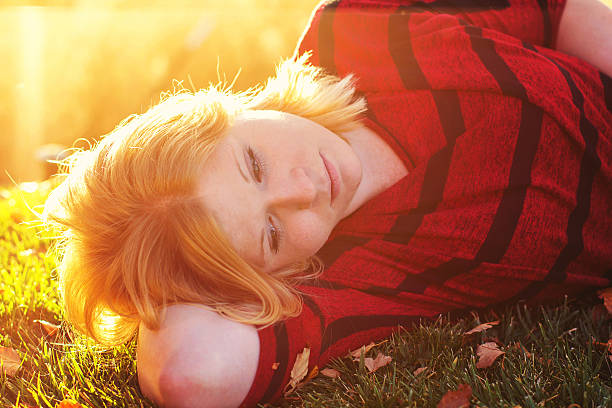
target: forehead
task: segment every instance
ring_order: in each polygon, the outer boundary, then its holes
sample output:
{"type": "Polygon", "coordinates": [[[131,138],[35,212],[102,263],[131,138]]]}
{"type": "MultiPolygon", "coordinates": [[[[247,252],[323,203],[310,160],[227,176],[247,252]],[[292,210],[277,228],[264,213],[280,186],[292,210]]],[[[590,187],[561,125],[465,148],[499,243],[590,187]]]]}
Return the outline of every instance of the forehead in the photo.
{"type": "MultiPolygon", "coordinates": [[[[270,110],[250,110],[239,113],[234,119],[232,124],[226,132],[224,138],[231,138],[239,140],[253,136],[264,135],[268,136],[270,131],[279,132],[289,132],[314,126],[318,126],[312,122],[299,116],[283,112],[270,110]]],[[[273,143],[268,147],[274,147],[273,143]]]]}

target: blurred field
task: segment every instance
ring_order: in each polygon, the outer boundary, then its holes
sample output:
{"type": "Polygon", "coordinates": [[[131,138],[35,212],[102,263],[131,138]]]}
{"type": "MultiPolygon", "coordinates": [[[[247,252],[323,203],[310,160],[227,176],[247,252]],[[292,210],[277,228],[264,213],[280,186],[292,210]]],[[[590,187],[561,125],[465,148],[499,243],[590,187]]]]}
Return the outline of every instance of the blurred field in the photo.
{"type": "Polygon", "coordinates": [[[160,92],[171,89],[173,79],[181,81],[186,88],[201,88],[218,81],[218,73],[225,74],[229,82],[242,69],[234,88],[245,89],[266,79],[280,59],[291,55],[314,7],[319,0],[202,0],[154,1],[82,0],[18,1],[5,0],[0,5],[0,54],[3,60],[0,79],[0,185],[9,183],[9,175],[19,182],[44,178],[43,164],[36,159],[36,151],[42,144],[53,143],[70,146],[79,138],[93,140],[113,129],[119,121],[130,114],[142,112],[159,99],[160,92]]]}

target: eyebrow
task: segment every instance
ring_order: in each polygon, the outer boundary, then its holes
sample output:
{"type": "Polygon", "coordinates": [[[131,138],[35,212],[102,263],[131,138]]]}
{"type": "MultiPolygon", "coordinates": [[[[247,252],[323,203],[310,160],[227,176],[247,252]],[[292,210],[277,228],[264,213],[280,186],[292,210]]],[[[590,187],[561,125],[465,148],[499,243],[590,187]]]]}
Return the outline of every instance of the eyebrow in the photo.
{"type": "Polygon", "coordinates": [[[232,155],[235,161],[237,167],[240,173],[243,178],[247,183],[249,182],[248,178],[243,171],[241,167],[237,157],[234,149],[232,147],[232,155]]]}

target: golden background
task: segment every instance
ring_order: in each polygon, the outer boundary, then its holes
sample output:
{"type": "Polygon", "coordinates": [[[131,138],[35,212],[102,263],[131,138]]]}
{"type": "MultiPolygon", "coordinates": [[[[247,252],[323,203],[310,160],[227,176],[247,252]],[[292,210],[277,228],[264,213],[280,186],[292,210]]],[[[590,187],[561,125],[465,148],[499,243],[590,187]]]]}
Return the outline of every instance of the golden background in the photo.
{"type": "Polygon", "coordinates": [[[12,177],[17,183],[43,179],[51,169],[46,167],[39,147],[49,144],[84,147],[88,143],[75,141],[80,138],[92,141],[109,132],[124,118],[133,113],[140,113],[159,100],[160,93],[173,88],[173,80],[181,81],[186,88],[203,88],[225,77],[230,83],[240,71],[233,89],[242,90],[263,81],[270,75],[281,58],[291,56],[299,38],[318,0],[146,0],[97,0],[17,1],[3,0],[0,4],[0,124],[0,185],[10,183],[12,177]]]}

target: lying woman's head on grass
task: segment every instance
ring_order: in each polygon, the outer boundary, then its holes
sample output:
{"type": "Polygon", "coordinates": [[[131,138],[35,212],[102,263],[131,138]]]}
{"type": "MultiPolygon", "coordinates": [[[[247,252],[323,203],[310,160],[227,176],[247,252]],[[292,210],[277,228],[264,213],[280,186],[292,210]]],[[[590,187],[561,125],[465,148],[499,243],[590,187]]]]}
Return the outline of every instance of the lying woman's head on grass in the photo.
{"type": "MultiPolygon", "coordinates": [[[[159,327],[164,305],[180,302],[201,303],[234,320],[255,325],[267,325],[299,313],[302,303],[295,287],[297,282],[320,272],[321,264],[314,255],[331,231],[327,230],[316,242],[269,268],[259,265],[245,253],[245,243],[272,256],[278,251],[276,213],[271,216],[262,236],[245,225],[245,231],[228,231],[234,209],[240,209],[241,203],[227,203],[228,211],[218,208],[224,204],[215,195],[215,185],[224,186],[227,180],[215,180],[203,173],[209,160],[236,124],[267,110],[280,111],[278,121],[297,114],[292,120],[308,119],[323,129],[315,131],[336,135],[355,126],[358,116],[366,108],[363,99],[356,98],[350,78],[339,80],[306,63],[306,57],[283,62],[265,86],[245,93],[234,93],[217,85],[195,92],[184,90],[165,96],[160,103],[141,115],[130,116],[91,149],[75,153],[65,161],[66,178],[45,203],[45,219],[63,230],[63,239],[59,241],[61,289],[67,319],[79,330],[103,343],[116,344],[130,339],[141,322],[153,329],[159,327]],[[247,232],[257,234],[248,242],[243,240],[247,232]],[[208,180],[202,187],[202,177],[208,180]]],[[[247,148],[247,156],[238,153],[239,169],[257,181],[260,164],[247,148]]],[[[249,138],[248,126],[240,132],[243,141],[249,138]]],[[[254,210],[253,218],[268,217],[254,210]]],[[[258,202],[244,196],[245,204],[258,202]]],[[[263,119],[274,122],[274,115],[263,119]]]]}

